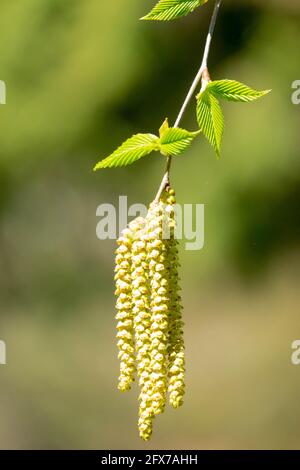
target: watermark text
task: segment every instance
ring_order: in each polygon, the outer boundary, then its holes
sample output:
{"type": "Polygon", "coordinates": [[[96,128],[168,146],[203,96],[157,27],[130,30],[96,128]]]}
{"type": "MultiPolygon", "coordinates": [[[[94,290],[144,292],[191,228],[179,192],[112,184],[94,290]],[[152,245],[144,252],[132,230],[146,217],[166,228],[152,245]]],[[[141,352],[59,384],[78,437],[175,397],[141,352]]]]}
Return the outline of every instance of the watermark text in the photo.
{"type": "Polygon", "coordinates": [[[300,365],[300,340],[294,340],[291,345],[291,348],[294,350],[291,356],[291,363],[294,365],[300,365]]]}
{"type": "Polygon", "coordinates": [[[291,100],[294,105],[299,105],[300,103],[300,80],[295,80],[292,84],[292,89],[295,90],[292,94],[291,96],[291,100]]]}
{"type": "Polygon", "coordinates": [[[0,105],[5,105],[6,103],[6,85],[4,81],[2,80],[0,80],[0,105]]]}
{"type": "Polygon", "coordinates": [[[0,365],[5,365],[6,363],[6,343],[2,340],[0,340],[0,365]]]}
{"type": "MultiPolygon", "coordinates": [[[[119,196],[119,206],[116,208],[113,204],[107,203],[99,205],[96,211],[96,216],[100,218],[96,228],[96,235],[98,239],[103,240],[109,239],[116,240],[121,234],[123,229],[127,227],[130,220],[137,217],[146,218],[148,209],[144,204],[134,204],[128,207],[127,196],[119,196]]],[[[176,223],[175,232],[175,238],[179,240],[185,240],[185,249],[189,251],[201,250],[204,246],[204,204],[183,204],[185,205],[174,204],[174,215],[176,223]]],[[[170,238],[168,232],[164,238],[170,238]]]]}

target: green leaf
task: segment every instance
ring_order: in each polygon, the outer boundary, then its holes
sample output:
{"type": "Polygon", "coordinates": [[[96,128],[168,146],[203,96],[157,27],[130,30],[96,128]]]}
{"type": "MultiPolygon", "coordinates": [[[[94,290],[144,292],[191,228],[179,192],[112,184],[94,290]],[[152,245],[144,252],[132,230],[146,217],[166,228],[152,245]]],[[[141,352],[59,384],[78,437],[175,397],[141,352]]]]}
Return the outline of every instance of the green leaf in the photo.
{"type": "Polygon", "coordinates": [[[222,111],[219,102],[216,97],[209,92],[207,88],[197,96],[197,116],[199,127],[210,143],[213,147],[218,156],[220,156],[221,145],[224,129],[224,119],[222,111]]]}
{"type": "Polygon", "coordinates": [[[196,136],[200,133],[200,131],[196,132],[190,132],[186,130],[179,128],[172,128],[172,127],[165,130],[161,137],[160,141],[161,153],[165,155],[175,156],[180,154],[189,147],[192,142],[196,136]]]}
{"type": "Polygon", "coordinates": [[[109,156],[100,162],[94,167],[94,171],[100,169],[110,167],[117,167],[129,165],[133,163],[139,159],[149,154],[153,151],[160,151],[160,141],[158,137],[152,134],[138,134],[133,136],[126,141],[116,150],[109,156]]]}
{"type": "Polygon", "coordinates": [[[267,94],[272,90],[257,91],[240,82],[232,80],[219,80],[217,81],[213,81],[208,84],[207,89],[214,95],[221,98],[225,99],[229,101],[240,102],[251,102],[267,94]]]}
{"type": "Polygon", "coordinates": [[[206,3],[209,0],[160,0],[152,10],[152,11],[141,19],[144,20],[155,20],[164,21],[173,20],[186,15],[194,11],[198,7],[206,3]]]}
{"type": "Polygon", "coordinates": [[[169,125],[168,118],[166,118],[161,126],[159,130],[159,134],[161,138],[168,129],[169,129],[169,125]]]}

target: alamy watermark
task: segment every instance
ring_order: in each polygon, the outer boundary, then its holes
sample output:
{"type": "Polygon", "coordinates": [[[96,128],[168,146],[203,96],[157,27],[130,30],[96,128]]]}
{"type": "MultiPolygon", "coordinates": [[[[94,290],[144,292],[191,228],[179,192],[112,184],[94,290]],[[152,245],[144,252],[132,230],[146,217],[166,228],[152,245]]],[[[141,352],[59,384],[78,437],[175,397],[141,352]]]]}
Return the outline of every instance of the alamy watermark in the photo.
{"type": "Polygon", "coordinates": [[[4,81],[0,80],[0,105],[2,105],[6,104],[6,85],[4,81]]]}
{"type": "MultiPolygon", "coordinates": [[[[148,209],[144,204],[138,203],[128,206],[128,200],[127,196],[119,196],[119,206],[116,208],[113,204],[105,203],[98,206],[96,212],[96,216],[100,218],[96,228],[97,239],[104,240],[108,239],[115,240],[120,236],[123,229],[126,228],[130,220],[137,217],[146,217],[148,209]]],[[[186,204],[182,205],[176,204],[174,206],[175,222],[176,220],[175,238],[179,240],[185,239],[185,249],[189,251],[201,250],[204,246],[204,204],[186,204]]],[[[169,234],[165,232],[167,239],[169,234]]]]}
{"type": "Polygon", "coordinates": [[[291,100],[294,105],[299,105],[300,103],[300,80],[295,80],[292,84],[291,88],[294,90],[291,97],[291,100]]]}
{"type": "Polygon", "coordinates": [[[6,343],[2,340],[0,340],[0,365],[5,365],[6,363],[6,343]]]}
{"type": "Polygon", "coordinates": [[[294,351],[292,352],[291,359],[291,363],[294,365],[300,365],[300,340],[294,340],[291,345],[291,347],[294,351]]]}

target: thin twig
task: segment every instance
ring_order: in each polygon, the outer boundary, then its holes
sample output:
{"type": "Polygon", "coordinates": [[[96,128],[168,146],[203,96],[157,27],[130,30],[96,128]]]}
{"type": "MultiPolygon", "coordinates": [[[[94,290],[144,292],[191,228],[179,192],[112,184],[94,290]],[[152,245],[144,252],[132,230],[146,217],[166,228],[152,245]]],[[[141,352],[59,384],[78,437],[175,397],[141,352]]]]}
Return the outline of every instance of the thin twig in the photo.
{"type": "MultiPolygon", "coordinates": [[[[208,74],[207,66],[211,45],[212,39],[214,32],[217,18],[222,1],[223,0],[216,0],[213,12],[211,19],[203,56],[200,68],[199,69],[190,88],[182,106],[175,122],[174,127],[179,127],[181,121],[190,101],[192,98],[198,85],[199,84],[204,73],[208,74]]],[[[167,163],[165,171],[160,187],[156,196],[155,201],[158,202],[162,194],[166,187],[169,183],[169,177],[172,157],[168,155],[167,159],[167,163]]]]}

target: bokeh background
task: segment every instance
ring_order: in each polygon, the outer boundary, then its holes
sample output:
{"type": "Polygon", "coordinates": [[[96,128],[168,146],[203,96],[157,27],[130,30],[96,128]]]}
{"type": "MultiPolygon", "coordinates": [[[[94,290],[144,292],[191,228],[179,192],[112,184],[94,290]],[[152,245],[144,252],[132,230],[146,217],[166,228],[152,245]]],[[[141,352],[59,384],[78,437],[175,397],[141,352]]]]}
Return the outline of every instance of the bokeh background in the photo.
{"type": "MultiPolygon", "coordinates": [[[[291,103],[291,83],[299,78],[300,5],[297,0],[242,1],[224,0],[209,61],[212,78],[234,78],[259,89],[273,88],[272,94],[254,104],[225,104],[226,128],[222,159],[217,161],[208,143],[200,138],[184,156],[175,160],[171,177],[180,203],[205,203],[205,248],[201,251],[181,251],[187,359],[187,394],[184,408],[177,411],[169,410],[156,420],[153,439],[147,445],[140,441],[137,432],[137,389],[123,395],[115,389],[118,370],[115,332],[113,284],[114,242],[96,239],[96,207],[103,202],[117,203],[119,195],[128,195],[128,201],[148,204],[156,193],[165,165],[161,155],[143,159],[131,167],[92,173],[92,166],[134,132],[156,132],[166,115],[173,122],[200,61],[213,1],[185,19],[166,24],[137,21],[155,4],[153,0],[22,0],[2,0],[0,6],[0,79],[7,83],[7,104],[0,107],[0,338],[7,343],[7,366],[0,366],[0,448],[145,449],[223,449],[300,448],[300,368],[291,364],[291,342],[300,338],[300,251],[300,196],[299,119],[300,107],[291,103]]],[[[190,106],[182,124],[189,129],[196,128],[194,105],[190,106]]]]}

